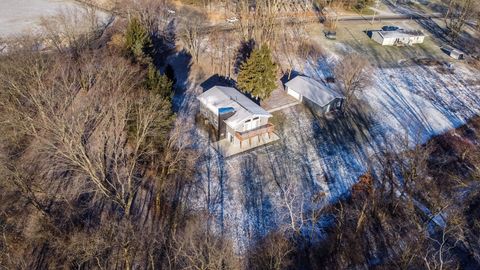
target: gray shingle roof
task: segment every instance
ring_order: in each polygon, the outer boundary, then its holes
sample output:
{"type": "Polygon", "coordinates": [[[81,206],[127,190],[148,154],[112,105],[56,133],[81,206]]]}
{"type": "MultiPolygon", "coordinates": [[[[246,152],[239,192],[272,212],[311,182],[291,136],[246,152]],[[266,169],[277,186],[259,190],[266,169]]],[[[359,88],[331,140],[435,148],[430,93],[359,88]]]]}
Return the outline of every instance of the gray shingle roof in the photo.
{"type": "Polygon", "coordinates": [[[298,76],[285,84],[290,90],[294,91],[303,96],[314,102],[322,107],[326,105],[336,98],[345,98],[342,94],[338,93],[319,82],[311,78],[304,76],[298,76]]]}

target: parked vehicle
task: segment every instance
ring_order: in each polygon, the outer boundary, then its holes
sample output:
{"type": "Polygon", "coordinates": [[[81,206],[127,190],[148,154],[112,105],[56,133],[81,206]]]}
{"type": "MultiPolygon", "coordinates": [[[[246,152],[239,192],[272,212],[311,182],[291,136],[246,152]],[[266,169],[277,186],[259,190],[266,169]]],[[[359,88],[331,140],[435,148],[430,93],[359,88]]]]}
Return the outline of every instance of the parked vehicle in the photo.
{"type": "Polygon", "coordinates": [[[326,38],[332,40],[336,40],[336,32],[334,31],[325,31],[324,33],[326,38]]]}
{"type": "Polygon", "coordinates": [[[382,29],[384,31],[393,31],[400,30],[400,28],[396,26],[383,26],[382,29]]]}

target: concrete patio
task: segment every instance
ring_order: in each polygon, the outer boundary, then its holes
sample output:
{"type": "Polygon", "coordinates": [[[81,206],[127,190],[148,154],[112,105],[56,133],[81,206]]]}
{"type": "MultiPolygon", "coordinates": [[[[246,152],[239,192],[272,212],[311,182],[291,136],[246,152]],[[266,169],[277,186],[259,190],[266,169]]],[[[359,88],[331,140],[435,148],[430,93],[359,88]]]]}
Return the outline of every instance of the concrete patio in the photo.
{"type": "Polygon", "coordinates": [[[272,132],[269,137],[266,133],[260,136],[251,138],[251,144],[247,140],[241,147],[238,145],[234,145],[229,142],[228,139],[223,139],[214,143],[213,144],[214,149],[218,152],[224,157],[227,158],[235,155],[254,150],[254,149],[274,142],[280,139],[278,135],[272,132]]]}
{"type": "Polygon", "coordinates": [[[300,102],[291,96],[286,93],[283,89],[277,88],[279,89],[274,90],[269,98],[261,102],[261,106],[266,110],[271,113],[291,107],[296,105],[300,103],[300,102]]]}

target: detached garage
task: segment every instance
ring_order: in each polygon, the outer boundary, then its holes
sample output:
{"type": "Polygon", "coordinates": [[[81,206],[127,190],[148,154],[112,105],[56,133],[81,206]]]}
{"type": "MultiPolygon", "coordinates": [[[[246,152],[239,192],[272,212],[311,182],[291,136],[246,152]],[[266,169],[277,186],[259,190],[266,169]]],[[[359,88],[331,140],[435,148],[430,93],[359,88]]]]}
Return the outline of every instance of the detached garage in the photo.
{"type": "Polygon", "coordinates": [[[285,84],[285,89],[288,94],[298,100],[301,101],[311,109],[321,114],[324,114],[335,111],[342,111],[344,103],[345,97],[341,94],[329,88],[323,84],[311,78],[304,76],[297,76],[285,84]]]}

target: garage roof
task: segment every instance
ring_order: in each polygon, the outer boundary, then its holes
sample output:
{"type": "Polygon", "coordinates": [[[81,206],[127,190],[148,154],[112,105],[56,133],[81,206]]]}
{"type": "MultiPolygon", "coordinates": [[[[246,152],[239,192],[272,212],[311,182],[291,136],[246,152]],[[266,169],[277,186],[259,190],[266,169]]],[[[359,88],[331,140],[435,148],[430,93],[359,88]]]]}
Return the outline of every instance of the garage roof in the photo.
{"type": "Polygon", "coordinates": [[[319,82],[309,77],[303,76],[297,76],[285,84],[289,89],[307,98],[322,107],[326,106],[329,103],[336,98],[345,98],[342,94],[338,93],[319,82]]]}

